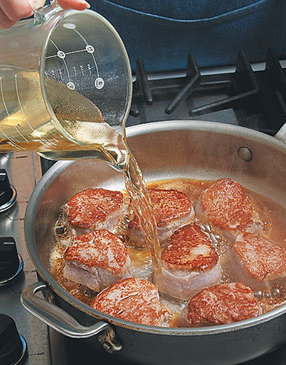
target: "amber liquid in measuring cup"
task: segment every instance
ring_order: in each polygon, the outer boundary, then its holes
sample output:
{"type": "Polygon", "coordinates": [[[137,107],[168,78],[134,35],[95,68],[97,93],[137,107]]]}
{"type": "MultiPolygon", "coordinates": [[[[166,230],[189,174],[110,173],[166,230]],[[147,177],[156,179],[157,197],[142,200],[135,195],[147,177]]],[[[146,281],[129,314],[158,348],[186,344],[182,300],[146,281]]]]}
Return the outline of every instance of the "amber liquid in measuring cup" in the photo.
{"type": "Polygon", "coordinates": [[[48,159],[68,159],[87,158],[106,159],[119,168],[125,165],[126,153],[122,137],[108,123],[104,122],[101,112],[91,101],[75,91],[67,89],[65,85],[51,79],[46,79],[46,89],[55,118],[50,119],[43,101],[38,74],[11,69],[11,76],[6,68],[4,77],[0,81],[1,102],[0,109],[3,115],[0,125],[0,152],[21,151],[36,151],[48,159]],[[26,92],[20,92],[21,88],[26,92]]]}

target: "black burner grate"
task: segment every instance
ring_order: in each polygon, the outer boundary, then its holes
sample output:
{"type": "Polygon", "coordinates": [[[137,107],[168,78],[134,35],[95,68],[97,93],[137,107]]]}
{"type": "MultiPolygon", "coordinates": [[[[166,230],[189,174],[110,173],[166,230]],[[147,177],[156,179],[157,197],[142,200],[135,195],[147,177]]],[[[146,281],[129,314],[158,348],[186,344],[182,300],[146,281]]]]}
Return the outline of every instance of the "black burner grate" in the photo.
{"type": "MultiPolygon", "coordinates": [[[[174,77],[155,78],[147,74],[143,61],[137,61],[136,79],[133,84],[134,92],[130,116],[139,118],[141,123],[159,120],[169,119],[171,115],[185,104],[183,108],[184,116],[180,110],[180,117],[175,119],[193,119],[200,116],[230,109],[234,111],[236,122],[229,122],[261,131],[269,134],[274,135],[283,124],[286,117],[286,82],[285,73],[271,48],[266,55],[266,65],[264,71],[253,71],[244,52],[240,51],[237,58],[236,69],[233,73],[201,74],[193,55],[188,56],[187,69],[184,76],[174,77]],[[161,116],[156,119],[148,119],[148,115],[159,115],[156,113],[150,113],[147,109],[154,110],[153,105],[163,100],[166,94],[165,103],[161,108],[161,116]]],[[[216,121],[228,122],[221,119],[216,117],[216,121]]],[[[134,119],[132,123],[138,124],[134,119]]]]}

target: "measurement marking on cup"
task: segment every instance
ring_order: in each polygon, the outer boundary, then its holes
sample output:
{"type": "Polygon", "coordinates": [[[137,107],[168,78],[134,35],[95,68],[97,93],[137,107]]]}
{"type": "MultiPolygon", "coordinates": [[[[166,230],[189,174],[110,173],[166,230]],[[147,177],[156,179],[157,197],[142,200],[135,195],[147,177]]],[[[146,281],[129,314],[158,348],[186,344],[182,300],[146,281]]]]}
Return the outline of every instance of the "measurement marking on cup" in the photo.
{"type": "Polygon", "coordinates": [[[74,54],[77,53],[86,52],[86,49],[81,49],[83,50],[78,50],[74,51],[66,52],[66,55],[74,54]]]}
{"type": "Polygon", "coordinates": [[[4,97],[3,91],[2,76],[0,80],[1,84],[1,94],[4,107],[7,114],[8,116],[9,114],[6,104],[4,97]]]}
{"type": "Polygon", "coordinates": [[[102,78],[98,77],[95,81],[95,87],[99,90],[103,88],[104,86],[104,80],[102,78]]]}
{"type": "MultiPolygon", "coordinates": [[[[75,84],[71,79],[70,74],[67,63],[65,59],[67,55],[78,53],[85,52],[89,53],[92,57],[95,67],[97,75],[97,77],[94,82],[94,86],[99,90],[103,88],[105,83],[103,79],[99,76],[99,71],[97,63],[94,56],[95,50],[94,46],[93,46],[87,42],[83,35],[77,30],[75,25],[71,23],[67,23],[63,25],[66,29],[68,29],[73,30],[83,41],[85,44],[85,49],[78,50],[66,52],[63,52],[52,39],[50,40],[52,44],[53,44],[57,51],[57,55],[51,55],[46,57],[46,59],[50,58],[54,58],[58,57],[59,58],[63,61],[67,74],[68,78],[68,83],[67,81],[66,86],[71,90],[75,90],[75,84]]],[[[81,71],[84,77],[84,72],[82,67],[81,66],[81,71]]],[[[88,67],[89,71],[89,72],[91,76],[91,69],[89,68],[88,67]]],[[[75,69],[74,65],[73,67],[73,71],[75,69]]]]}
{"type": "Polygon", "coordinates": [[[1,126],[0,129],[2,133],[4,136],[14,148],[19,149],[23,149],[23,148],[14,143],[15,142],[11,139],[12,138],[8,136],[2,128],[1,126]]]}
{"type": "MultiPolygon", "coordinates": [[[[11,144],[14,147],[19,149],[23,149],[23,148],[17,145],[18,140],[14,138],[14,140],[5,133],[2,127],[1,126],[1,130],[3,134],[6,138],[11,144]],[[15,143],[16,141],[16,145],[15,143]]],[[[3,88],[3,81],[1,76],[0,79],[0,85],[2,101],[6,112],[8,117],[10,115],[8,111],[4,97],[3,88]]]]}
{"type": "Polygon", "coordinates": [[[91,67],[89,63],[88,62],[87,67],[89,71],[90,76],[92,76],[91,67]]]}
{"type": "MultiPolygon", "coordinates": [[[[66,52],[61,51],[54,41],[51,38],[51,42],[57,50],[57,55],[55,55],[63,61],[67,74],[68,78],[68,80],[67,87],[73,90],[75,89],[75,85],[74,84],[71,80],[69,70],[67,64],[65,60],[65,58],[67,54],[66,52]]],[[[46,58],[48,58],[47,56],[46,58]]]]}
{"type": "MultiPolygon", "coordinates": [[[[86,49],[82,49],[82,50],[71,51],[69,52],[65,52],[65,55],[68,55],[78,53],[84,52],[88,51],[86,49]]],[[[59,57],[59,56],[57,53],[56,55],[52,55],[44,57],[46,58],[46,59],[59,57]]]]}
{"type": "Polygon", "coordinates": [[[2,128],[1,126],[0,129],[5,138],[8,140],[11,145],[17,149],[23,149],[23,148],[14,143],[10,137],[6,134],[2,128]]]}
{"type": "MultiPolygon", "coordinates": [[[[23,108],[19,97],[18,84],[18,75],[16,74],[14,75],[15,83],[16,93],[19,105],[23,114],[25,118],[27,123],[33,132],[33,129],[27,119],[23,110],[23,108]]],[[[15,128],[17,131],[26,142],[28,142],[28,140],[21,132],[16,125],[15,128]]]]}
{"type": "Polygon", "coordinates": [[[59,72],[61,81],[64,83],[62,71],[60,68],[58,71],[59,72]]]}
{"type": "MultiPolygon", "coordinates": [[[[19,75],[15,74],[15,85],[17,97],[20,108],[25,119],[25,120],[30,128],[33,133],[34,131],[34,129],[28,120],[28,119],[24,111],[20,98],[18,86],[18,76],[19,75]]],[[[43,145],[46,143],[45,140],[46,139],[39,138],[43,145]]],[[[28,140],[24,137],[20,131],[19,132],[26,141],[28,142],[28,140]]],[[[16,129],[18,130],[17,127],[16,129]]]]}
{"type": "Polygon", "coordinates": [[[86,45],[87,47],[88,44],[86,40],[80,32],[75,28],[73,28],[73,32],[74,31],[79,35],[86,45]]]}
{"type": "Polygon", "coordinates": [[[15,128],[16,130],[22,138],[27,142],[28,142],[28,140],[21,132],[16,125],[15,128]]]}
{"type": "Polygon", "coordinates": [[[95,66],[98,78],[100,77],[99,72],[98,66],[96,61],[94,55],[95,50],[93,46],[87,43],[86,39],[83,36],[76,28],[72,29],[72,30],[78,34],[84,42],[86,46],[86,51],[92,56],[95,66]]]}
{"type": "Polygon", "coordinates": [[[34,131],[33,127],[31,125],[27,119],[23,109],[19,94],[18,85],[18,78],[16,73],[15,75],[15,84],[17,97],[19,105],[29,127],[30,127],[31,131],[34,131]]]}
{"type": "Polygon", "coordinates": [[[82,52],[86,52],[86,49],[81,49],[83,50],[78,50],[74,51],[66,52],[66,55],[78,53],[82,52]]]}
{"type": "Polygon", "coordinates": [[[66,61],[64,60],[66,59],[62,59],[63,62],[65,66],[68,77],[69,82],[71,82],[70,75],[67,65],[66,61]]]}

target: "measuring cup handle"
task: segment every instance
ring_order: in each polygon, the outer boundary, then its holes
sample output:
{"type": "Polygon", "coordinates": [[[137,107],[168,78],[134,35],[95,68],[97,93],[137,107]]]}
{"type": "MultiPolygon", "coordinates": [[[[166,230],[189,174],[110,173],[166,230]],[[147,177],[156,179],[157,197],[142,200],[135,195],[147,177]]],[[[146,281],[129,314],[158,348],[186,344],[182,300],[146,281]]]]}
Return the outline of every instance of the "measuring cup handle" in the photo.
{"type": "MultiPolygon", "coordinates": [[[[41,10],[44,6],[46,2],[46,0],[28,0],[29,3],[31,7],[34,11],[41,10]]],[[[58,0],[51,0],[50,3],[52,8],[58,6],[58,0]]]]}
{"type": "Polygon", "coordinates": [[[51,0],[51,6],[54,7],[58,6],[58,0],[51,0]]]}
{"type": "Polygon", "coordinates": [[[34,24],[37,25],[42,24],[46,19],[48,14],[55,9],[58,8],[60,9],[59,5],[57,0],[51,0],[50,2],[50,6],[44,7],[46,0],[28,0],[29,3],[34,13],[34,24]]]}

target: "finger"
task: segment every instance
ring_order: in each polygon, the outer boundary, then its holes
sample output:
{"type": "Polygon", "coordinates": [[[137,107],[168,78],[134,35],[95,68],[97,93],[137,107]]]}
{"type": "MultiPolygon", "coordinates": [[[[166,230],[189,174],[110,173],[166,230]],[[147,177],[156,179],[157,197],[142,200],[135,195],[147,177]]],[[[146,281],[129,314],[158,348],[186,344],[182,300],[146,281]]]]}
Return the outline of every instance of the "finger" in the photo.
{"type": "Polygon", "coordinates": [[[6,15],[0,7],[0,28],[3,29],[7,29],[11,27],[15,22],[6,16],[6,15]]]}
{"type": "Polygon", "coordinates": [[[29,4],[28,0],[1,0],[1,8],[8,18],[15,22],[16,21],[22,18],[28,17],[32,15],[32,10],[29,4]]]}
{"type": "Polygon", "coordinates": [[[85,10],[85,9],[90,7],[90,6],[87,1],[83,0],[58,0],[59,5],[64,9],[70,9],[81,10],[85,10]]]}

